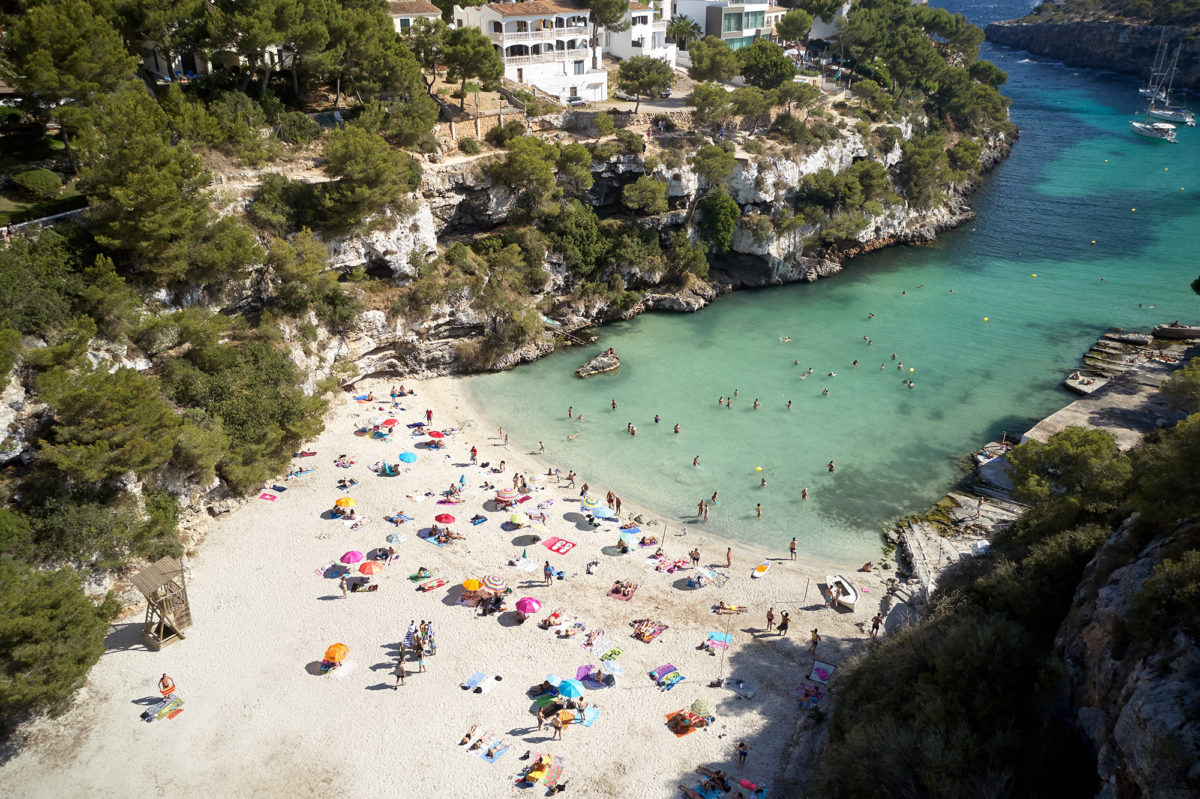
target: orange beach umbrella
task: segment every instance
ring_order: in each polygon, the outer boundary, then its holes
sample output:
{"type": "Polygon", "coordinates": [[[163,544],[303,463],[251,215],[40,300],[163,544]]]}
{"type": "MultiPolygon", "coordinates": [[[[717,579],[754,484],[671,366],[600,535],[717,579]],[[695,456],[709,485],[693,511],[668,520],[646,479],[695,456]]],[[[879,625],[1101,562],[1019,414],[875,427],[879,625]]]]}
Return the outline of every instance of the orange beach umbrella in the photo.
{"type": "Polygon", "coordinates": [[[348,647],[344,644],[340,643],[336,643],[327,648],[324,659],[331,662],[339,663],[345,658],[348,653],[348,647]]]}

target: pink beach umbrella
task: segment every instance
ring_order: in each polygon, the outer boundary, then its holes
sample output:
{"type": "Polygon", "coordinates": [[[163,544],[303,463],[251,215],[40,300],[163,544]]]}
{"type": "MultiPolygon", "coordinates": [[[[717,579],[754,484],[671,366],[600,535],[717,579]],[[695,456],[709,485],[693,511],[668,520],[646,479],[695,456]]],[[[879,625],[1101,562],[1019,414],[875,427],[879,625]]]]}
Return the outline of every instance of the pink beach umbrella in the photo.
{"type": "Polygon", "coordinates": [[[363,552],[358,551],[347,551],[340,559],[341,562],[345,564],[351,564],[361,562],[364,558],[363,552]]]}
{"type": "Polygon", "coordinates": [[[541,603],[537,600],[531,597],[525,597],[518,600],[515,606],[518,611],[524,614],[528,615],[536,613],[541,607],[541,603]]]}

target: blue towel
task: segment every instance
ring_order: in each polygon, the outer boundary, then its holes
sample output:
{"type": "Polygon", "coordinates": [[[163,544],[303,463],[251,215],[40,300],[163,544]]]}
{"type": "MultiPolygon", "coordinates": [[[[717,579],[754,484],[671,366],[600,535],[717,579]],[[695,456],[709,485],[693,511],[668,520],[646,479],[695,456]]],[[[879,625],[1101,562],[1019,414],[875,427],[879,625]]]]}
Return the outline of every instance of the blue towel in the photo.
{"type": "Polygon", "coordinates": [[[479,685],[486,677],[486,674],[482,672],[476,672],[465,682],[461,685],[465,689],[472,689],[479,685]]]}
{"type": "Polygon", "coordinates": [[[493,756],[489,758],[487,755],[488,748],[495,745],[496,741],[491,741],[483,749],[483,751],[480,757],[490,764],[496,762],[501,757],[511,748],[511,744],[505,746],[496,750],[493,756]]]}
{"type": "Polygon", "coordinates": [[[732,634],[726,633],[722,633],[710,632],[708,635],[708,640],[727,643],[732,643],[732,634]]]}

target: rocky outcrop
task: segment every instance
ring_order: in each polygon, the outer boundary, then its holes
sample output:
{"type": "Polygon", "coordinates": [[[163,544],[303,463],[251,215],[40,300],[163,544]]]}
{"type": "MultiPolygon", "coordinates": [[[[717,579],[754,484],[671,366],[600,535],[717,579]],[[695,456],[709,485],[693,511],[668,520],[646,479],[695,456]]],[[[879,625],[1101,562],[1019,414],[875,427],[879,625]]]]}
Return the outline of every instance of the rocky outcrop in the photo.
{"type": "Polygon", "coordinates": [[[1079,729],[1096,749],[1101,799],[1195,796],[1200,790],[1200,716],[1195,709],[1200,706],[1200,644],[1180,631],[1153,645],[1139,640],[1131,629],[1135,600],[1154,567],[1179,546],[1177,539],[1196,535],[1194,530],[1181,529],[1173,535],[1139,541],[1136,519],[1130,519],[1097,551],[1080,584],[1071,611],[1058,634],[1056,645],[1064,667],[1064,682],[1079,729]]]}
{"type": "Polygon", "coordinates": [[[576,375],[583,378],[615,371],[620,368],[620,360],[614,350],[611,348],[591,358],[576,371],[576,375]]]}
{"type": "MultiPolygon", "coordinates": [[[[1164,29],[1160,26],[1108,21],[1068,20],[1037,21],[1034,17],[988,24],[985,30],[986,38],[995,44],[1020,49],[1061,61],[1069,66],[1110,70],[1121,73],[1147,76],[1164,29]]],[[[1200,40],[1196,29],[1166,28],[1165,43],[1171,53],[1177,45],[1182,45],[1174,84],[1176,88],[1200,89],[1200,40]]]]}

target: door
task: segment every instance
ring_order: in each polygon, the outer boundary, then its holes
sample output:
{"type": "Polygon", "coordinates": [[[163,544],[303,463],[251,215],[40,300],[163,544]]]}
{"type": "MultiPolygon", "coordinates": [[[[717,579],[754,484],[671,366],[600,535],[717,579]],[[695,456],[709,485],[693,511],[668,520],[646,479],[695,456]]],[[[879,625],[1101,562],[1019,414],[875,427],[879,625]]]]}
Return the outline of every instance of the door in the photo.
{"type": "Polygon", "coordinates": [[[524,83],[523,76],[523,68],[517,68],[517,83],[524,83]]]}

